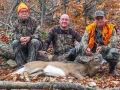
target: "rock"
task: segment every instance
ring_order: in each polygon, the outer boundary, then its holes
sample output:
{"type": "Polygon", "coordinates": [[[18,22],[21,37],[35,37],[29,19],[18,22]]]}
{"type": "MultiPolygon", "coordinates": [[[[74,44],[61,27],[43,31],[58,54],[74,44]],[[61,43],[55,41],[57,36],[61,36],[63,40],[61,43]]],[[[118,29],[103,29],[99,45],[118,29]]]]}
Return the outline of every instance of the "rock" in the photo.
{"type": "Polygon", "coordinates": [[[11,59],[9,59],[6,63],[11,67],[16,67],[17,65],[15,61],[11,59]]]}
{"type": "Polygon", "coordinates": [[[89,85],[90,86],[92,87],[96,86],[96,83],[94,82],[90,82],[89,85]]]}

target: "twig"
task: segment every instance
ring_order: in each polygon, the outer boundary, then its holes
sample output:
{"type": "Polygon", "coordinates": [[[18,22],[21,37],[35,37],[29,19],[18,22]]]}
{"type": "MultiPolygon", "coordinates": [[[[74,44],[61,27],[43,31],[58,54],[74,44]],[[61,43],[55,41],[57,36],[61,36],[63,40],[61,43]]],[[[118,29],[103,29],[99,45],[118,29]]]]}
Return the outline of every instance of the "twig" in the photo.
{"type": "Polygon", "coordinates": [[[16,1],[13,5],[11,11],[10,9],[10,13],[7,18],[6,23],[9,23],[10,19],[11,19],[12,15],[15,10],[17,6],[20,2],[22,0],[14,0],[16,1]]]}
{"type": "Polygon", "coordinates": [[[12,28],[10,25],[1,21],[0,22],[1,23],[6,25],[10,28],[12,28]]]}

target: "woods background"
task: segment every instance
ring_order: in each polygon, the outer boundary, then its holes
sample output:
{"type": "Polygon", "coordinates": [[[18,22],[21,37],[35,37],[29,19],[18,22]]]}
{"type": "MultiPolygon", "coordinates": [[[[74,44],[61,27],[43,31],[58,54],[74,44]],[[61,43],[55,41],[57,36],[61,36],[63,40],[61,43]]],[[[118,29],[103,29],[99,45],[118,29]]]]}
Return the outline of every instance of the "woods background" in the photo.
{"type": "Polygon", "coordinates": [[[38,21],[42,31],[48,31],[52,26],[57,25],[58,25],[58,21],[61,14],[67,13],[70,17],[71,21],[71,25],[70,26],[82,34],[84,33],[85,27],[87,25],[92,22],[93,22],[93,15],[96,9],[97,10],[101,10],[105,11],[106,19],[111,23],[115,24],[117,29],[118,29],[118,33],[119,35],[120,17],[120,0],[4,0],[0,0],[0,26],[1,30],[3,28],[7,29],[7,31],[11,31],[9,30],[13,27],[13,23],[17,18],[17,13],[16,8],[17,10],[17,5],[22,1],[25,3],[26,3],[30,10],[31,16],[35,17],[38,21]]]}
{"type": "MultiPolygon", "coordinates": [[[[36,18],[39,23],[40,29],[41,27],[42,39],[45,40],[47,34],[51,27],[52,28],[54,26],[59,24],[59,19],[62,14],[67,13],[70,17],[71,21],[70,26],[71,27],[81,33],[82,36],[83,34],[86,26],[94,21],[94,12],[97,10],[102,10],[105,12],[106,20],[111,23],[115,25],[117,30],[118,38],[118,44],[116,47],[120,49],[120,44],[119,46],[120,40],[120,4],[120,0],[0,0],[0,42],[1,40],[0,49],[2,47],[2,51],[7,53],[6,49],[7,48],[2,46],[5,46],[1,44],[5,44],[3,43],[11,44],[12,40],[11,39],[11,31],[13,26],[13,22],[17,19],[17,7],[20,2],[23,2],[29,7],[31,16],[36,18]],[[4,47],[5,50],[3,50],[4,47]]],[[[52,48],[50,48],[49,50],[51,54],[52,52],[52,48]]],[[[8,50],[8,53],[12,52],[8,50]]],[[[1,56],[4,53],[0,53],[1,56]]],[[[8,57],[13,55],[10,54],[8,57]]],[[[9,46],[8,45],[7,50],[9,46]]]]}
{"type": "MultiPolygon", "coordinates": [[[[40,28],[41,28],[42,37],[43,41],[45,39],[47,34],[51,27],[52,27],[59,24],[59,19],[62,14],[66,13],[70,16],[71,22],[70,26],[79,32],[83,35],[86,25],[87,25],[93,22],[94,20],[93,15],[94,17],[94,12],[97,10],[102,10],[105,12],[106,20],[111,23],[115,25],[117,30],[118,38],[118,44],[116,47],[120,49],[120,4],[120,0],[0,0],[0,56],[3,56],[14,59],[14,55],[12,53],[10,45],[11,45],[11,31],[13,26],[13,22],[17,19],[17,10],[16,10],[19,3],[22,1],[28,6],[30,10],[31,16],[35,17],[39,23],[40,28]]],[[[91,79],[92,78],[89,78],[85,80],[79,81],[80,80],[76,81],[74,80],[74,82],[80,83],[83,85],[88,85],[89,83],[94,81],[97,85],[97,87],[101,88],[105,88],[107,87],[111,88],[115,87],[119,87],[120,85],[119,81],[120,81],[119,77],[115,77],[114,75],[109,75],[106,71],[106,73],[98,75],[97,75],[91,79]]],[[[13,69],[6,69],[6,64],[2,61],[4,60],[0,58],[0,80],[4,80],[9,81],[13,80],[14,81],[21,81],[17,78],[20,76],[9,76],[8,74],[13,71],[11,70],[13,69]],[[10,78],[12,77],[13,79],[10,78]]],[[[70,82],[72,81],[73,83],[73,80],[59,77],[49,78],[48,77],[44,78],[40,78],[40,79],[40,81],[38,77],[31,79],[33,80],[32,82],[38,81],[39,82],[46,82],[55,81],[64,82],[62,81],[70,82]]],[[[4,84],[7,82],[1,82],[3,83],[2,85],[7,85],[4,87],[8,87],[9,82],[6,83],[8,84],[4,84]]],[[[67,85],[67,86],[69,85],[65,84],[63,85],[67,85]]]]}
{"type": "MultiPolygon", "coordinates": [[[[120,49],[120,44],[119,46],[120,38],[120,0],[0,0],[0,41],[3,41],[0,43],[4,43],[11,44],[12,40],[11,39],[11,31],[13,26],[13,22],[17,19],[17,10],[16,10],[18,5],[21,1],[23,2],[29,7],[31,16],[36,18],[39,23],[40,28],[41,28],[42,37],[43,41],[45,39],[47,34],[51,27],[52,27],[59,24],[59,19],[62,14],[67,13],[70,17],[71,21],[70,26],[71,27],[81,33],[82,36],[83,34],[86,26],[94,21],[94,12],[97,10],[102,10],[105,12],[106,20],[111,23],[115,25],[117,30],[118,38],[118,44],[116,47],[120,49]]],[[[1,44],[0,47],[1,49],[1,44]]],[[[51,49],[50,51],[52,51],[51,49]]]]}

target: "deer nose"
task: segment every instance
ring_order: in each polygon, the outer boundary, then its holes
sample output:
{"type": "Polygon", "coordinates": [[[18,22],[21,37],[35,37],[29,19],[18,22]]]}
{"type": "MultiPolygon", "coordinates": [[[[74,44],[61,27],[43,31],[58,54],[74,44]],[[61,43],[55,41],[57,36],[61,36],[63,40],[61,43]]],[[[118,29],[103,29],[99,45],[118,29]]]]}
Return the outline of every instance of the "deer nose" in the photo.
{"type": "Polygon", "coordinates": [[[106,65],[107,63],[108,62],[104,59],[103,58],[102,65],[106,65]]]}

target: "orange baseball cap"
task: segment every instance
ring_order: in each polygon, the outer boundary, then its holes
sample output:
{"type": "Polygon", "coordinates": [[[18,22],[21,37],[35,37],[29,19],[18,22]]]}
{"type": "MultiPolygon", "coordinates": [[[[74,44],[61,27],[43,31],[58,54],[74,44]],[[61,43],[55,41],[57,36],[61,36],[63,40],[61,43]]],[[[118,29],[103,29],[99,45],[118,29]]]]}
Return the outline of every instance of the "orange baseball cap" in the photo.
{"type": "Polygon", "coordinates": [[[27,9],[28,10],[27,4],[26,6],[23,2],[21,2],[18,7],[17,9],[18,15],[21,9],[27,9]]]}

